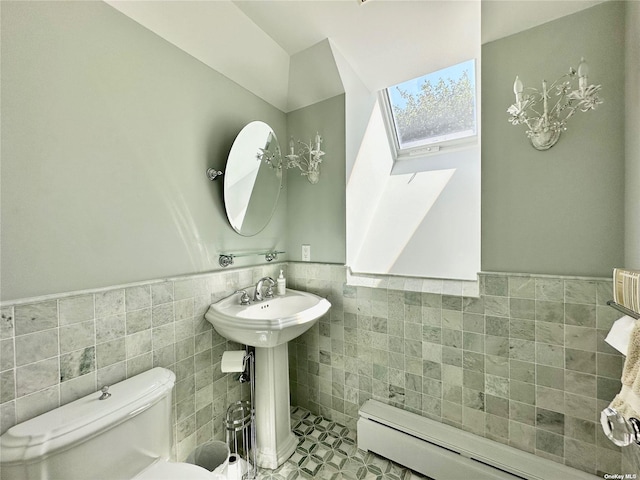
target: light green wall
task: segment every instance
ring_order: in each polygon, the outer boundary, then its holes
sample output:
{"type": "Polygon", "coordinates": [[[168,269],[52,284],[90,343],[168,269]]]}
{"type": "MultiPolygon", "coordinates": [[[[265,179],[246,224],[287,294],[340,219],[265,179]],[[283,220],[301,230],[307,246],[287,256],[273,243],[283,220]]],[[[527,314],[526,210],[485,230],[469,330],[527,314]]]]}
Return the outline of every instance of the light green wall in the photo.
{"type": "MultiPolygon", "coordinates": [[[[1,292],[3,301],[217,269],[217,252],[272,248],[287,249],[289,260],[300,260],[300,245],[311,244],[313,262],[345,263],[345,95],[339,95],[286,115],[101,2],[2,2],[2,61],[1,292]],[[227,153],[236,134],[249,121],[259,119],[271,124],[285,149],[290,135],[309,140],[318,129],[325,139],[321,181],[313,186],[291,169],[273,221],[257,237],[239,237],[228,225],[222,203],[222,182],[209,183],[203,173],[209,165],[224,169],[227,153]]],[[[611,267],[622,264],[624,191],[623,108],[624,4],[610,2],[483,46],[483,113],[482,270],[491,271],[593,275],[609,275],[611,267]],[[505,110],[512,101],[512,80],[518,73],[527,85],[560,75],[582,56],[589,60],[592,81],[602,84],[605,103],[594,112],[576,114],[559,143],[547,152],[538,152],[528,145],[523,129],[509,125],[505,110]]]]}
{"type": "MultiPolygon", "coordinates": [[[[251,120],[263,120],[272,126],[279,138],[286,138],[286,115],[102,2],[2,2],[1,60],[2,130],[1,142],[2,300],[106,286],[216,269],[218,251],[284,247],[286,192],[282,196],[273,222],[257,237],[247,238],[235,234],[226,220],[222,199],[222,181],[208,182],[204,172],[210,165],[224,170],[227,154],[237,133],[251,120]]],[[[334,141],[327,131],[328,145],[334,141]]]]}
{"type": "Polygon", "coordinates": [[[613,267],[622,265],[624,246],[624,94],[624,3],[607,2],[586,10],[483,46],[482,111],[482,270],[487,271],[520,272],[553,274],[609,276],[613,267]],[[577,114],[568,122],[568,129],[557,144],[546,152],[539,152],[529,145],[523,127],[509,125],[506,110],[514,100],[513,81],[518,74],[526,86],[539,86],[542,79],[555,80],[572,66],[576,68],[583,55],[590,65],[590,81],[602,85],[602,96],[606,102],[595,111],[577,114]]]}
{"type": "MultiPolygon", "coordinates": [[[[320,133],[324,140],[321,148],[325,153],[320,169],[321,173],[320,181],[313,186],[297,169],[287,169],[287,258],[296,261],[301,260],[301,245],[308,243],[311,247],[311,261],[316,262],[336,263],[344,264],[346,259],[345,232],[345,153],[346,149],[345,136],[345,95],[343,94],[287,114],[288,133],[297,139],[307,142],[315,137],[316,132],[320,133]]],[[[281,148],[286,149],[288,145],[288,139],[280,140],[281,148]]]]}

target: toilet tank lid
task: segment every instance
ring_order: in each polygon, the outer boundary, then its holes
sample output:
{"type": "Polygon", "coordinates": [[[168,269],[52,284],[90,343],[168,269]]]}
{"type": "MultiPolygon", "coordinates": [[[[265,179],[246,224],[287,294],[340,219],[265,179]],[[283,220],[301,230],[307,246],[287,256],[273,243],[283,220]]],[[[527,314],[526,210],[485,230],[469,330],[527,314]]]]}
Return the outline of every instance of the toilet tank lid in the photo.
{"type": "Polygon", "coordinates": [[[0,450],[2,450],[2,463],[10,463],[28,460],[49,454],[61,448],[65,448],[110,428],[133,416],[146,410],[170,393],[175,383],[175,374],[169,370],[157,367],[115,384],[109,387],[110,398],[103,400],[98,400],[102,392],[95,392],[68,404],[47,412],[10,428],[0,438],[0,450]]]}

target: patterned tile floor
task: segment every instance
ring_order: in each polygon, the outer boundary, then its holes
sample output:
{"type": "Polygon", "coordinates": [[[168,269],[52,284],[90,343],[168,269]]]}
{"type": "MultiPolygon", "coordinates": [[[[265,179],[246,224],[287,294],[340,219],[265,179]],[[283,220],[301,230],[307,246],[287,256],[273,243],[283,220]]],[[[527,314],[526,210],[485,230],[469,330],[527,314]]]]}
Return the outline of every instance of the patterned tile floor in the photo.
{"type": "Polygon", "coordinates": [[[291,419],[293,430],[299,441],[298,447],[290,459],[276,470],[259,469],[258,478],[262,480],[283,480],[306,479],[333,480],[414,480],[429,478],[417,473],[377,455],[358,449],[356,443],[356,432],[299,407],[292,407],[291,419]]]}

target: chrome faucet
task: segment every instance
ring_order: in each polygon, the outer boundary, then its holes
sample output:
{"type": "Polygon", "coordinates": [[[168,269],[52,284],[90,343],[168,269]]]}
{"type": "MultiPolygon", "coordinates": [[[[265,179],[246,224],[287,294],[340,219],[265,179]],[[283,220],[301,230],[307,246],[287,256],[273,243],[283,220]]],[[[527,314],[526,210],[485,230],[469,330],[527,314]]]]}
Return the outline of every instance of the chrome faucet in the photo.
{"type": "Polygon", "coordinates": [[[264,295],[264,298],[273,298],[273,291],[272,287],[277,283],[270,277],[262,277],[257,283],[255,287],[254,301],[262,301],[263,297],[262,290],[264,281],[269,282],[268,288],[264,295]]]}

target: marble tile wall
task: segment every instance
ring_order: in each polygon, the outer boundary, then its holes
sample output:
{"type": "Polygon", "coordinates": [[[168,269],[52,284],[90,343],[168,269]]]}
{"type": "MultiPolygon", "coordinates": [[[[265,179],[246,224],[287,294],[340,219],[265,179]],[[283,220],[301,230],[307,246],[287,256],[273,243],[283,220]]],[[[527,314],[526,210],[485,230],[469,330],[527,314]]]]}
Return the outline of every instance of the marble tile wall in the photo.
{"type": "Polygon", "coordinates": [[[89,292],[85,292],[14,302],[2,305],[0,323],[0,403],[1,433],[9,427],[95,391],[156,366],[169,368],[176,373],[176,383],[173,394],[176,455],[181,461],[198,445],[213,438],[224,439],[222,423],[228,404],[248,395],[248,387],[242,386],[230,375],[223,375],[220,370],[221,355],[225,350],[243,348],[219,336],[203,316],[210,304],[236,290],[253,284],[262,276],[275,274],[287,265],[277,264],[146,283],[89,292]]]}
{"type": "Polygon", "coordinates": [[[639,471],[633,455],[625,455],[602,434],[598,415],[619,390],[624,357],[603,342],[609,328],[621,314],[605,304],[612,297],[610,280],[526,275],[480,274],[479,296],[464,295],[430,280],[384,278],[377,287],[356,287],[344,284],[344,267],[294,263],[289,266],[290,286],[327,296],[334,306],[314,328],[289,345],[292,403],[354,428],[359,406],[370,397],[593,474],[639,471]]]}
{"type": "Polygon", "coordinates": [[[222,375],[219,365],[223,350],[241,348],[219,336],[202,317],[210,303],[267,275],[276,276],[281,267],[288,273],[288,286],[326,296],[334,306],[312,329],[289,346],[292,403],[354,428],[359,406],[370,397],[567,465],[597,474],[640,471],[640,454],[616,447],[602,435],[597,416],[617,391],[624,358],[602,341],[619,313],[604,304],[611,296],[610,280],[524,275],[481,274],[478,294],[464,283],[391,277],[378,279],[375,287],[347,285],[344,267],[324,264],[283,263],[38,299],[27,299],[0,306],[0,425],[2,433],[12,425],[155,366],[166,366],[177,374],[174,402],[177,457],[183,460],[195,446],[210,439],[223,437],[222,422],[227,405],[248,393],[229,375],[222,375]]]}

